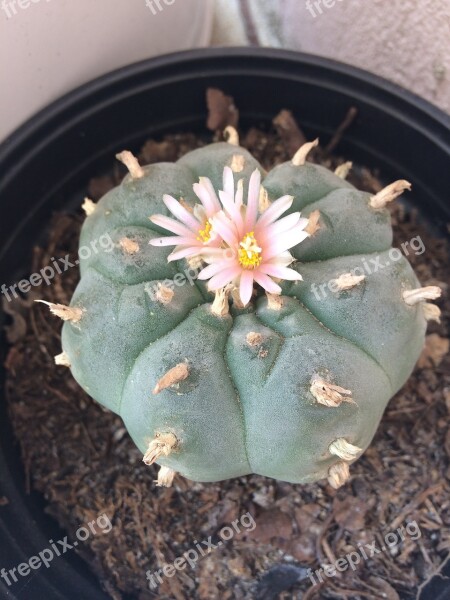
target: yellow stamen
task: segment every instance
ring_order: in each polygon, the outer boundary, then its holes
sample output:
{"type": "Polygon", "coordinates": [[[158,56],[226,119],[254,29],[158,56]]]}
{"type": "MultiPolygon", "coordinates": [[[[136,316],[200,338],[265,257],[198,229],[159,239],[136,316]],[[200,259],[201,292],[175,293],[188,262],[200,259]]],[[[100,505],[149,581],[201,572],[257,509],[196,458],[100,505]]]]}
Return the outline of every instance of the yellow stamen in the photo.
{"type": "Polygon", "coordinates": [[[197,238],[197,240],[206,243],[210,241],[211,237],[212,226],[210,222],[206,221],[204,229],[199,230],[197,238]]]}
{"type": "Polygon", "coordinates": [[[254,236],[254,232],[250,232],[245,235],[243,239],[240,243],[240,248],[238,252],[238,259],[240,264],[246,269],[254,269],[260,265],[262,261],[261,253],[263,249],[257,245],[257,242],[254,236]]]}

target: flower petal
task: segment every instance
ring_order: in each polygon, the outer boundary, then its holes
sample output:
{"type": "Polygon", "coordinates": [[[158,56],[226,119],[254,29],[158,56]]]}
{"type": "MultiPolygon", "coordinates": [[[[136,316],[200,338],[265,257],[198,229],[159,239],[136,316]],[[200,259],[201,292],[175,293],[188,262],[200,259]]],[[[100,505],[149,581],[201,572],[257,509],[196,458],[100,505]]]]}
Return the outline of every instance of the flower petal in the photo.
{"type": "Polygon", "coordinates": [[[225,165],[223,173],[223,190],[229,197],[234,198],[235,196],[235,188],[233,172],[231,168],[225,165]]]}
{"type": "Polygon", "coordinates": [[[288,266],[294,262],[295,260],[294,258],[289,251],[285,251],[266,261],[264,261],[264,264],[275,264],[283,266],[288,266]]]}
{"type": "Polygon", "coordinates": [[[208,283],[208,288],[212,291],[225,287],[229,283],[233,281],[239,274],[241,271],[240,267],[236,265],[232,266],[224,269],[219,273],[210,279],[208,283]]]}
{"type": "Polygon", "coordinates": [[[208,191],[210,195],[210,196],[213,200],[217,211],[221,209],[220,203],[215,189],[211,181],[208,177],[201,177],[200,176],[199,181],[208,191]]]}
{"type": "Polygon", "coordinates": [[[209,279],[213,277],[222,271],[225,271],[227,267],[224,263],[220,262],[215,262],[210,264],[203,269],[198,275],[198,279],[204,280],[209,279]]]}
{"type": "Polygon", "coordinates": [[[186,247],[188,246],[180,246],[175,249],[168,257],[168,262],[179,260],[186,257],[191,256],[201,256],[201,248],[192,246],[186,247]]]}
{"type": "Polygon", "coordinates": [[[234,199],[235,203],[239,210],[242,207],[243,203],[243,194],[244,192],[243,179],[239,179],[238,182],[236,192],[234,199]]]}
{"type": "Polygon", "coordinates": [[[268,240],[279,234],[284,232],[298,225],[301,220],[299,211],[288,215],[282,218],[267,226],[263,227],[259,227],[259,222],[255,228],[255,236],[259,239],[263,240],[268,240]]]}
{"type": "Polygon", "coordinates": [[[272,223],[277,219],[292,206],[293,200],[293,196],[285,195],[278,199],[273,202],[263,213],[258,220],[257,225],[261,227],[266,226],[272,223]]]}
{"type": "Polygon", "coordinates": [[[243,221],[241,213],[239,209],[236,205],[232,198],[228,196],[225,192],[219,190],[219,196],[223,206],[226,212],[230,218],[235,224],[240,234],[243,229],[243,221]]]}
{"type": "MultiPolygon", "coordinates": [[[[164,237],[156,238],[149,241],[149,245],[160,247],[165,246],[190,245],[190,246],[194,245],[194,241],[191,237],[169,236],[164,237]]],[[[199,247],[203,243],[198,242],[199,247]]]]}
{"type": "Polygon", "coordinates": [[[273,264],[267,263],[269,264],[262,264],[259,268],[259,272],[280,279],[294,281],[303,279],[299,273],[293,269],[288,268],[282,265],[273,264]]]}
{"type": "Polygon", "coordinates": [[[254,272],[249,270],[244,270],[241,275],[239,289],[239,295],[242,303],[245,307],[249,303],[252,296],[253,290],[254,272]]]}
{"type": "Polygon", "coordinates": [[[222,211],[214,217],[211,220],[213,231],[219,235],[229,246],[235,246],[238,242],[237,236],[236,227],[226,216],[222,211]]]}
{"type": "MultiPolygon", "coordinates": [[[[230,251],[230,248],[221,248],[213,247],[207,246],[209,247],[204,247],[204,251],[202,254],[202,256],[206,262],[210,262],[225,261],[232,257],[227,255],[230,251]]],[[[234,255],[234,252],[231,253],[234,255]]]]}
{"type": "Polygon", "coordinates": [[[198,223],[203,223],[207,220],[207,216],[206,211],[203,205],[204,204],[195,204],[193,211],[194,217],[200,222],[198,223]]]}
{"type": "Polygon", "coordinates": [[[268,261],[271,258],[297,245],[309,236],[308,233],[300,229],[294,228],[283,234],[281,238],[276,239],[267,244],[263,251],[264,261],[268,261]]]}
{"type": "Polygon", "coordinates": [[[280,294],[282,291],[281,287],[277,284],[267,275],[258,271],[254,271],[254,277],[255,281],[264,288],[267,292],[275,294],[280,294]]]}
{"type": "Polygon", "coordinates": [[[201,223],[198,222],[192,214],[181,205],[179,201],[167,194],[163,194],[163,201],[166,206],[174,216],[188,227],[196,234],[201,227],[201,223]]]}
{"type": "Polygon", "coordinates": [[[192,236],[192,239],[196,239],[194,233],[188,228],[177,221],[169,217],[162,215],[157,214],[150,217],[150,221],[157,225],[174,233],[180,235],[184,237],[192,236]]]}
{"type": "Polygon", "coordinates": [[[298,226],[302,228],[303,229],[308,225],[309,221],[309,219],[307,218],[301,218],[300,220],[299,218],[298,226]]]}
{"type": "Polygon", "coordinates": [[[258,169],[255,169],[252,174],[249,182],[247,204],[245,222],[244,227],[246,233],[254,230],[258,211],[260,185],[261,175],[258,169]]]}
{"type": "Polygon", "coordinates": [[[193,190],[200,200],[205,209],[207,216],[210,217],[212,216],[221,209],[217,196],[211,182],[208,178],[201,177],[199,182],[193,185],[193,190]]]}

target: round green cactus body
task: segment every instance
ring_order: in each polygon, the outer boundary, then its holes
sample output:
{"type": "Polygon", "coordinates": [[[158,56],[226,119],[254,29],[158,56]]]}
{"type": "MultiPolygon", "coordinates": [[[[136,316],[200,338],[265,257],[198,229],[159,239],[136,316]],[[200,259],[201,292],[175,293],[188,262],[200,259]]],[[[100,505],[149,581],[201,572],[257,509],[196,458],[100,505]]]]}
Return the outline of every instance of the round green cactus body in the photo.
{"type": "Polygon", "coordinates": [[[174,471],[196,481],[214,481],[254,473],[296,483],[316,481],[326,476],[335,488],[348,479],[348,466],[369,446],[388,401],[408,378],[424,344],[426,317],[420,285],[406,259],[391,248],[392,236],[389,213],[382,205],[390,190],[374,197],[359,190],[323,167],[299,160],[281,164],[267,174],[247,150],[224,141],[193,151],[174,164],[162,163],[140,168],[135,161],[128,177],[90,209],[82,231],[80,247],[96,248],[85,259],[81,253],[81,279],[71,303],[78,318],[68,319],[63,328],[63,351],[78,383],[96,400],[121,416],[129,433],[149,463],[156,461],[162,466],[161,485],[167,484],[174,471]],[[245,309],[234,296],[229,308],[225,291],[220,302],[197,277],[201,264],[188,258],[169,262],[168,247],[149,244],[169,232],[149,219],[154,214],[170,216],[163,195],[172,194],[187,211],[194,211],[198,201],[193,186],[201,178],[209,178],[216,192],[223,189],[222,175],[228,165],[247,196],[251,174],[257,169],[262,177],[260,212],[286,193],[294,198],[288,214],[300,211],[308,220],[308,239],[292,248],[293,268],[304,280],[281,281],[282,295],[266,294],[260,287],[245,309]]]}

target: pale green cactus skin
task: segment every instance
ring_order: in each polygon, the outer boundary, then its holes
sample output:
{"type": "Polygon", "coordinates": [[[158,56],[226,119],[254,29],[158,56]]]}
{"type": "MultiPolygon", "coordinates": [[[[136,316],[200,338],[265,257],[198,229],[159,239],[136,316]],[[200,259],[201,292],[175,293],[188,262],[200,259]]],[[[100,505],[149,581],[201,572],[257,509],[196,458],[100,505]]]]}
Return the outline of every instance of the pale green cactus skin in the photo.
{"type": "Polygon", "coordinates": [[[86,246],[108,233],[116,244],[112,253],[101,250],[81,262],[81,279],[70,305],[84,310],[80,323],[64,323],[63,350],[68,355],[74,377],[95,400],[121,416],[133,440],[143,454],[156,434],[173,433],[179,442],[170,454],[156,461],[195,481],[214,481],[254,473],[294,483],[311,482],[328,476],[329,468],[342,460],[328,450],[331,443],[341,438],[364,451],[371,442],[388,401],[407,380],[423,347],[426,325],[421,303],[411,306],[403,302],[402,291],[421,287],[405,257],[388,264],[392,238],[389,211],[370,207],[370,194],[361,192],[325,168],[309,163],[297,166],[288,161],[267,173],[245,149],[226,143],[216,143],[190,153],[174,164],[164,163],[144,167],[145,176],[134,180],[129,174],[121,185],[104,195],[83,227],[79,246],[86,246]],[[271,201],[287,193],[295,197],[291,212],[301,210],[303,217],[320,210],[320,230],[291,251],[298,261],[294,266],[303,276],[303,282],[283,282],[283,305],[276,311],[263,294],[250,306],[220,318],[211,312],[212,296],[200,282],[173,287],[174,298],[165,305],[145,291],[189,268],[185,262],[167,263],[170,249],[149,246],[149,239],[169,234],[149,221],[151,214],[169,214],[161,198],[168,193],[193,205],[197,201],[191,186],[202,176],[210,177],[216,189],[222,189],[222,172],[236,154],[244,156],[244,169],[239,173],[246,185],[253,170],[259,168],[271,201]],[[379,256],[384,266],[350,289],[317,297],[311,286],[318,286],[379,256]],[[352,401],[326,407],[311,392],[311,381],[317,377],[351,391],[352,401]],[[189,365],[189,377],[155,395],[151,392],[162,376],[180,362],[189,365]],[[137,242],[140,251],[127,255],[117,242],[125,237],[137,242]],[[259,345],[248,344],[247,337],[250,332],[261,334],[259,345]]]}

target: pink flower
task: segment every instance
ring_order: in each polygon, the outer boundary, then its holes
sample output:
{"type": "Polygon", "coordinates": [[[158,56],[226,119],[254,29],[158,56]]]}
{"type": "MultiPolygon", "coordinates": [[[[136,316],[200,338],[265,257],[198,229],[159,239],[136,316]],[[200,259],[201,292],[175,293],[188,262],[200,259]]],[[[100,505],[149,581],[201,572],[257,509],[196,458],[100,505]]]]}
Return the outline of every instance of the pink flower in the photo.
{"type": "Polygon", "coordinates": [[[205,248],[221,246],[222,240],[212,231],[211,218],[219,212],[222,208],[212,184],[208,178],[202,177],[193,187],[194,191],[201,203],[196,205],[193,211],[171,196],[167,194],[163,196],[163,202],[169,210],[178,220],[162,215],[154,215],[149,218],[152,222],[177,235],[156,238],[149,242],[154,246],[176,246],[175,250],[168,256],[169,262],[201,254],[205,248]]]}
{"type": "Polygon", "coordinates": [[[274,279],[301,280],[301,275],[289,267],[294,259],[288,250],[303,241],[309,234],[304,230],[308,222],[296,212],[280,218],[292,205],[293,197],[285,195],[274,202],[258,217],[261,173],[256,169],[250,177],[247,202],[243,204],[243,181],[239,179],[236,190],[233,172],[230,167],[225,167],[223,175],[223,190],[219,192],[220,203],[210,179],[203,178],[193,187],[202,205],[195,205],[193,213],[168,194],[163,197],[164,204],[178,220],[161,215],[152,216],[151,221],[177,235],[154,239],[149,242],[155,246],[177,246],[167,259],[170,261],[187,257],[200,256],[208,265],[197,275],[200,280],[209,280],[208,287],[212,292],[230,286],[238,289],[242,305],[247,305],[251,299],[254,283],[258,284],[270,293],[281,294],[281,288],[274,279]]]}
{"type": "Polygon", "coordinates": [[[293,200],[292,196],[284,196],[275,201],[258,217],[258,210],[260,187],[260,174],[257,169],[252,173],[249,183],[247,204],[243,205],[243,189],[239,181],[236,194],[233,173],[229,167],[224,168],[224,190],[218,193],[224,209],[211,218],[212,229],[224,242],[224,246],[209,251],[201,257],[209,264],[199,274],[199,279],[209,280],[208,287],[212,292],[231,284],[238,289],[241,301],[244,306],[248,304],[251,298],[254,284],[257,283],[269,293],[280,294],[282,289],[273,279],[302,280],[301,275],[288,267],[294,260],[288,250],[303,241],[309,234],[304,231],[309,219],[300,218],[300,213],[296,212],[279,219],[292,205],[293,200]]]}

